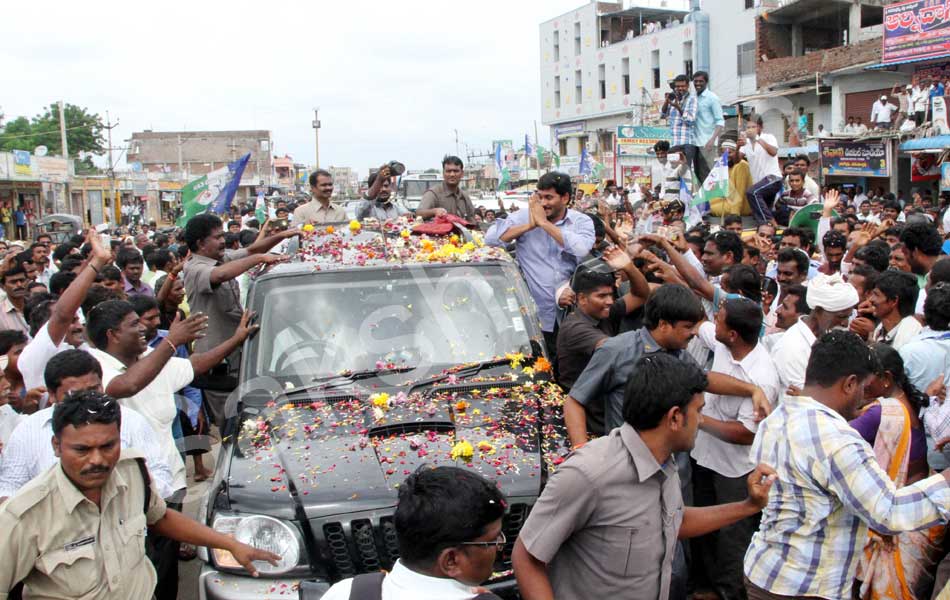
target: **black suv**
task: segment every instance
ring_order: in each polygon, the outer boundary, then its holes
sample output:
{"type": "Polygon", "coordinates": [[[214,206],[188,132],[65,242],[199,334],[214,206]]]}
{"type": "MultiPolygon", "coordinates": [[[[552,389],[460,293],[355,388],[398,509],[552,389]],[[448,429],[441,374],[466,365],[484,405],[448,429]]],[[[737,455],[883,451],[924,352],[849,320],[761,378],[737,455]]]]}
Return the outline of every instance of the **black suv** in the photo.
{"type": "Polygon", "coordinates": [[[392,518],[400,482],[421,465],[464,465],[499,483],[510,504],[503,523],[507,541],[488,586],[501,593],[514,588],[510,559],[513,544],[550,471],[567,449],[559,388],[551,382],[535,308],[516,265],[507,254],[469,237],[422,239],[399,230],[351,232],[345,224],[330,233],[321,227],[293,261],[256,277],[248,289],[248,303],[262,329],[245,345],[230,435],[225,437],[203,518],[216,529],[284,556],[278,569],[262,562],[260,580],[247,577],[227,552],[213,551],[200,575],[200,597],[214,599],[277,597],[319,598],[335,581],[361,573],[391,568],[399,554],[392,518]]]}

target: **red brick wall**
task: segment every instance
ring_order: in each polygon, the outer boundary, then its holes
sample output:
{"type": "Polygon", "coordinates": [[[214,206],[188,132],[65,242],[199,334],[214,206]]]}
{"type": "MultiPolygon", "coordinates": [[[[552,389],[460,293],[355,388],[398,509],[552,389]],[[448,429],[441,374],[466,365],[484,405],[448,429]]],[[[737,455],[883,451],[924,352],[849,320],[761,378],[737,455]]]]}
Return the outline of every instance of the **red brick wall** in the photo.
{"type": "Polygon", "coordinates": [[[824,74],[854,65],[873,61],[880,62],[882,47],[880,38],[863,41],[852,45],[833,48],[809,53],[800,57],[782,56],[784,48],[790,45],[790,36],[784,27],[771,24],[758,17],[756,24],[756,42],[757,48],[756,67],[757,83],[760,88],[769,87],[780,83],[814,79],[816,73],[824,74]],[[761,60],[764,53],[768,60],[761,60]]]}

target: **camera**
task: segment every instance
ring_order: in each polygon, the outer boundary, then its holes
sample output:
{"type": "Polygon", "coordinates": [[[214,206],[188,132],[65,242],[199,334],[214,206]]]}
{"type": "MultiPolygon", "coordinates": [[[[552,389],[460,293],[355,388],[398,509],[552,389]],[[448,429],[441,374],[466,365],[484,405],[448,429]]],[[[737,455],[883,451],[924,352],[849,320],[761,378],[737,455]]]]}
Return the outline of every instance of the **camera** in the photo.
{"type": "Polygon", "coordinates": [[[389,167],[391,176],[400,176],[404,174],[406,169],[405,165],[399,161],[391,160],[387,166],[389,167]]]}

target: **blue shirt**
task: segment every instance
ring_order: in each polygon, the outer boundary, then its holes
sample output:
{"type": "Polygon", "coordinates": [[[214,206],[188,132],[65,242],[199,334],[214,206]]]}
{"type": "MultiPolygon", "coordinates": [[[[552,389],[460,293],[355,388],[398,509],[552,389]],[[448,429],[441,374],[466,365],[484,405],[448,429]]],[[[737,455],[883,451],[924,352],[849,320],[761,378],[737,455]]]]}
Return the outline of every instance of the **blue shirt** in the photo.
{"type": "MultiPolygon", "coordinates": [[[[517,240],[516,258],[531,294],[537,306],[543,332],[554,332],[557,309],[556,289],[571,278],[576,268],[590,252],[595,240],[593,222],[588,216],[568,208],[564,218],[556,223],[564,242],[563,248],[547,233],[539,227],[522,234],[517,240]]],[[[509,214],[507,218],[495,222],[486,234],[485,243],[491,246],[502,247],[506,245],[500,238],[510,227],[528,224],[529,210],[523,209],[509,214]]]]}
{"type": "Polygon", "coordinates": [[[672,106],[668,107],[668,112],[662,116],[667,118],[671,134],[671,146],[692,145],[697,145],[693,135],[693,127],[696,119],[697,103],[696,96],[690,94],[681,100],[680,104],[683,110],[682,112],[672,106]]]}
{"type": "Polygon", "coordinates": [[[944,96],[944,85],[941,83],[937,83],[931,87],[929,96],[931,99],[935,97],[944,96]]]}
{"type": "Polygon", "coordinates": [[[724,126],[724,119],[720,100],[716,94],[707,88],[704,92],[697,97],[696,111],[693,129],[693,136],[695,144],[699,146],[705,145],[712,137],[717,126],[724,126]]]}
{"type": "Polygon", "coordinates": [[[14,213],[15,224],[18,226],[26,226],[26,220],[25,213],[20,210],[16,210],[14,213]]]}

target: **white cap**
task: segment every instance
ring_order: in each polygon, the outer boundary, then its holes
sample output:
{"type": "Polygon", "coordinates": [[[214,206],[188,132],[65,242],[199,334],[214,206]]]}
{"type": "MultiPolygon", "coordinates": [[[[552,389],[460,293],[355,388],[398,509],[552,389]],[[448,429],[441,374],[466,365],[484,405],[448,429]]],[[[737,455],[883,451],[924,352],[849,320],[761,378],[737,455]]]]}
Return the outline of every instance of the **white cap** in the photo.
{"type": "Polygon", "coordinates": [[[886,101],[887,97],[884,95],[883,94],[880,98],[881,101],[886,101]]]}
{"type": "Polygon", "coordinates": [[[905,89],[909,90],[913,88],[914,87],[910,84],[907,84],[905,87],[905,89]]]}

